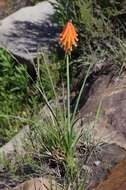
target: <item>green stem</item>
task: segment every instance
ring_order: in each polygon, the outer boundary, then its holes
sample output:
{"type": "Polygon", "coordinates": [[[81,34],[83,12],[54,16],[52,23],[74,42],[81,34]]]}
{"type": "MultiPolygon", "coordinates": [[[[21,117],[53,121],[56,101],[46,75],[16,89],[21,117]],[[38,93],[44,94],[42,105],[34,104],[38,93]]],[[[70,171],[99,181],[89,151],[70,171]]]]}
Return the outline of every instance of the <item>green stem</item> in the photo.
{"type": "Polygon", "coordinates": [[[67,53],[66,57],[67,67],[67,103],[68,117],[68,130],[70,133],[70,78],[69,65],[69,56],[67,53]]]}
{"type": "Polygon", "coordinates": [[[82,84],[79,94],[77,100],[74,110],[73,117],[72,115],[72,120],[74,123],[75,115],[76,115],[79,104],[81,96],[83,91],[88,77],[92,66],[92,64],[90,64],[88,69],[87,72],[87,73],[82,84]]]}

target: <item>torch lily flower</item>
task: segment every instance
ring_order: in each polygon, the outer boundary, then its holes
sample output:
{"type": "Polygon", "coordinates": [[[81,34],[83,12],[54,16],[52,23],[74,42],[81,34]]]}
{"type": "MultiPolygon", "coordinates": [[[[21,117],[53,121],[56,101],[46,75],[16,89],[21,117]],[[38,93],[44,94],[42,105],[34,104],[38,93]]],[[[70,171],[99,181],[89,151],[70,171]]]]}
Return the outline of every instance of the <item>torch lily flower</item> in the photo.
{"type": "Polygon", "coordinates": [[[75,28],[72,23],[71,21],[68,21],[61,34],[60,35],[60,43],[61,45],[64,49],[65,53],[70,53],[72,50],[72,48],[74,45],[75,47],[78,40],[77,35],[78,37],[78,35],[75,28]]]}

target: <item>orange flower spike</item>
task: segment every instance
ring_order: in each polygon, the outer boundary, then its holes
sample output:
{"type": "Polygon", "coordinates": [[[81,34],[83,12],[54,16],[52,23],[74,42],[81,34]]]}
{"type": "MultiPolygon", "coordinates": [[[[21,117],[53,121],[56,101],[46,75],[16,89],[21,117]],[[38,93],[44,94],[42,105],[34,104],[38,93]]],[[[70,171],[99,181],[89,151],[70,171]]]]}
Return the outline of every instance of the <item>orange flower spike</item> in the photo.
{"type": "Polygon", "coordinates": [[[60,35],[60,43],[61,45],[64,49],[66,53],[70,53],[68,52],[72,51],[72,48],[74,45],[75,47],[78,40],[77,35],[78,37],[78,35],[75,28],[74,27],[71,21],[68,21],[68,22],[64,28],[62,33],[60,35]]]}
{"type": "Polygon", "coordinates": [[[66,26],[64,28],[61,34],[60,35],[61,38],[63,39],[67,34],[69,27],[69,21],[66,26]]]}
{"type": "Polygon", "coordinates": [[[75,38],[75,41],[78,41],[77,37],[78,35],[76,31],[73,26],[72,24],[71,30],[73,35],[73,38],[75,38]]]}

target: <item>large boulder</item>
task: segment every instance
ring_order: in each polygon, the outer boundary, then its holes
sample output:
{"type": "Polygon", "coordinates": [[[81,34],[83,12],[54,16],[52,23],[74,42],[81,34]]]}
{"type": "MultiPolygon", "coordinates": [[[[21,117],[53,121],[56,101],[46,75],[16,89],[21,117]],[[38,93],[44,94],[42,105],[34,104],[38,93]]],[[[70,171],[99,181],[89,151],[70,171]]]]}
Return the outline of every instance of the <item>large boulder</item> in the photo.
{"type": "MultiPolygon", "coordinates": [[[[88,163],[92,169],[92,175],[91,180],[89,186],[89,190],[95,190],[94,186],[105,179],[111,171],[115,164],[119,164],[119,161],[126,159],[126,77],[124,72],[120,77],[117,75],[118,71],[112,69],[116,67],[108,65],[109,71],[105,72],[105,71],[95,75],[92,81],[91,85],[88,90],[88,95],[82,97],[81,101],[86,103],[83,105],[81,105],[80,114],[82,119],[80,124],[84,129],[89,127],[89,131],[93,129],[92,135],[94,136],[92,137],[97,143],[97,147],[100,143],[102,144],[101,149],[100,153],[96,152],[96,159],[94,155],[88,163]],[[103,145],[107,143],[107,148],[103,145]],[[98,113],[100,109],[100,113],[98,113]]],[[[120,190],[126,189],[126,183],[125,185],[126,176],[123,167],[124,165],[124,169],[126,164],[124,160],[119,166],[121,171],[119,171],[117,166],[115,169],[115,178],[110,176],[110,180],[107,180],[97,187],[96,190],[115,190],[116,188],[120,190]],[[117,178],[121,180],[116,181],[117,178]],[[122,185],[121,183],[122,180],[122,185]]]]}
{"type": "Polygon", "coordinates": [[[0,47],[4,47],[6,48],[17,57],[18,57],[25,58],[23,59],[34,61],[32,60],[36,57],[38,50],[39,52],[39,47],[46,51],[48,51],[55,46],[57,39],[57,26],[53,19],[53,16],[55,12],[54,8],[51,4],[55,2],[55,0],[51,0],[50,2],[46,1],[44,1],[40,3],[35,6],[31,6],[23,8],[14,13],[2,20],[1,19],[0,26],[0,47]]]}
{"type": "Polygon", "coordinates": [[[84,119],[83,118],[84,123],[88,121],[88,124],[94,122],[98,108],[100,107],[100,113],[97,119],[97,122],[95,122],[95,128],[94,126],[95,135],[94,137],[108,143],[115,143],[120,146],[124,148],[126,148],[126,84],[126,79],[125,75],[119,78],[119,77],[112,78],[111,72],[110,74],[103,74],[98,77],[94,82],[91,87],[89,91],[88,98],[85,104],[81,109],[81,115],[84,119]]]}

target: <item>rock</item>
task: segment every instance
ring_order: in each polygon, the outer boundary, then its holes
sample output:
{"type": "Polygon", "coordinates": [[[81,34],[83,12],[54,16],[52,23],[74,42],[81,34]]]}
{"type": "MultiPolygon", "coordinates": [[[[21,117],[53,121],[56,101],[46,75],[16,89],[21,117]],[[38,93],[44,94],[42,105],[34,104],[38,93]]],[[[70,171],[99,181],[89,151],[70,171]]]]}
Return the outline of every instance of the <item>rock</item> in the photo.
{"type": "MultiPolygon", "coordinates": [[[[103,181],[110,172],[113,167],[121,161],[125,159],[126,159],[126,150],[120,147],[115,144],[103,144],[97,152],[93,153],[91,157],[89,159],[87,163],[89,167],[90,167],[92,171],[92,175],[90,177],[88,188],[88,190],[92,190],[93,187],[100,182],[103,181]],[[98,165],[96,165],[96,161],[98,161],[98,165]]],[[[106,190],[108,190],[107,188],[106,190]]]]}
{"type": "Polygon", "coordinates": [[[87,122],[89,123],[94,122],[96,115],[96,113],[101,102],[100,114],[96,123],[95,121],[94,133],[95,133],[94,138],[96,139],[100,139],[104,142],[110,143],[110,144],[114,143],[124,148],[126,148],[126,84],[126,77],[124,76],[120,78],[115,78],[111,79],[111,73],[106,75],[104,74],[100,75],[94,82],[91,87],[89,91],[88,98],[84,106],[81,108],[80,113],[83,118],[84,123],[87,122]]]}
{"type": "Polygon", "coordinates": [[[113,170],[112,168],[112,170],[110,174],[111,175],[108,175],[107,179],[99,184],[97,187],[92,189],[93,190],[126,190],[126,160],[121,161],[113,170]]]}
{"type": "Polygon", "coordinates": [[[101,161],[97,160],[94,162],[95,166],[99,166],[101,163],[101,161]]]}
{"type": "MultiPolygon", "coordinates": [[[[48,51],[56,45],[57,38],[58,34],[57,26],[55,22],[53,20],[53,16],[55,12],[55,11],[51,3],[47,1],[43,1],[35,6],[31,6],[27,7],[21,9],[9,16],[4,19],[0,22],[0,47],[4,47],[13,54],[17,57],[19,57],[23,58],[32,62],[40,48],[44,51],[48,51]]],[[[50,1],[55,3],[55,0],[50,1]]]]}
{"type": "MultiPolygon", "coordinates": [[[[61,186],[57,184],[55,180],[44,178],[40,177],[42,178],[37,178],[29,180],[21,184],[14,188],[12,189],[15,190],[48,190],[46,189],[51,190],[60,190],[63,188],[59,187],[61,186]]],[[[9,190],[9,188],[5,189],[8,190],[9,190]]]]}
{"type": "Polygon", "coordinates": [[[25,154],[24,147],[23,141],[24,143],[25,139],[29,138],[27,136],[27,134],[28,134],[30,130],[29,126],[24,126],[19,132],[18,134],[14,136],[11,140],[2,147],[0,149],[0,156],[2,156],[6,159],[8,160],[9,158],[12,159],[15,153],[15,151],[19,153],[18,154],[22,155],[25,154]]]}
{"type": "MultiPolygon", "coordinates": [[[[125,73],[120,77],[115,77],[112,72],[114,71],[110,69],[108,73],[104,71],[102,74],[96,76],[89,89],[86,102],[80,109],[80,114],[82,118],[81,127],[85,129],[85,127],[93,130],[92,134],[94,139],[97,143],[97,147],[100,143],[102,144],[100,152],[96,152],[95,156],[92,155],[88,162],[88,163],[92,170],[92,174],[89,185],[89,190],[93,190],[93,187],[100,182],[104,180],[113,167],[117,164],[122,160],[126,159],[126,84],[126,80],[125,73]],[[97,111],[100,105],[100,115],[96,117],[97,111]],[[98,166],[96,165],[96,161],[100,161],[98,166]],[[106,146],[107,143],[107,148],[106,146]]],[[[86,97],[82,96],[82,101],[86,97]]],[[[109,190],[106,185],[105,190],[109,190]]],[[[97,190],[103,190],[100,188],[97,190]]],[[[113,189],[114,190],[117,188],[113,189]]]]}

